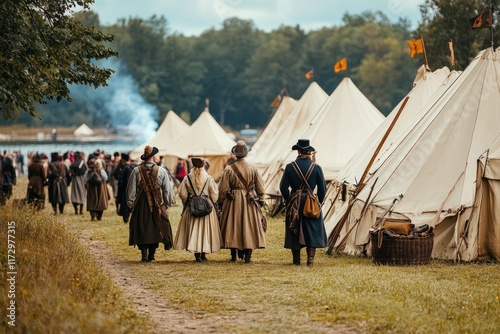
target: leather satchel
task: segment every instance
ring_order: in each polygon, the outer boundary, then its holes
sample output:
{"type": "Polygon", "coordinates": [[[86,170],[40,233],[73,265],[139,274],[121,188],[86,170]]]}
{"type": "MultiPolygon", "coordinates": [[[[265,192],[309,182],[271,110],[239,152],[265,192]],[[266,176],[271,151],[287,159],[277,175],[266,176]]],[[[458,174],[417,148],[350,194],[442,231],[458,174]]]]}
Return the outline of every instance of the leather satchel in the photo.
{"type": "Polygon", "coordinates": [[[303,182],[301,188],[305,185],[307,189],[307,192],[302,214],[304,217],[309,218],[316,219],[320,217],[321,213],[321,206],[318,199],[316,194],[314,194],[307,181],[309,177],[312,172],[314,165],[314,163],[311,164],[305,176],[303,175],[295,161],[293,161],[292,165],[296,172],[301,178],[303,182]]]}

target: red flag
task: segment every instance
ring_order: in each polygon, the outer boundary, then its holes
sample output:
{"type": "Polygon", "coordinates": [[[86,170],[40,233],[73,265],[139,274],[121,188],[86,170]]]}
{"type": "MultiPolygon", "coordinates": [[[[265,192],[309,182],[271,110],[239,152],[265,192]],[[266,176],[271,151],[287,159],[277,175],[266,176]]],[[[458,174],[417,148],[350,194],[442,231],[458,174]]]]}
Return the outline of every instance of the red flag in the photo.
{"type": "Polygon", "coordinates": [[[491,9],[477,16],[472,18],[469,20],[472,27],[472,29],[477,29],[488,28],[492,27],[492,13],[491,9]]]}

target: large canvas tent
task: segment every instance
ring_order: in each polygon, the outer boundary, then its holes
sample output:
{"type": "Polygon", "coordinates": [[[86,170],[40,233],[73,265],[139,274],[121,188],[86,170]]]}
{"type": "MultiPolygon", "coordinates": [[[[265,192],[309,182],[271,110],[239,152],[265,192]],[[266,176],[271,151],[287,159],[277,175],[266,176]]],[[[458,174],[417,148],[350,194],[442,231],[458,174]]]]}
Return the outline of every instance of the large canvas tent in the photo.
{"type": "Polygon", "coordinates": [[[273,114],[268,123],[262,131],[257,140],[253,145],[248,155],[247,160],[253,163],[259,170],[262,173],[269,163],[269,157],[265,154],[270,143],[276,142],[282,133],[286,123],[298,101],[288,96],[284,96],[278,107],[273,114]]]}
{"type": "MultiPolygon", "coordinates": [[[[280,159],[297,140],[305,125],[310,123],[323,103],[328,98],[328,94],[314,81],[308,87],[289,114],[285,121],[279,134],[270,139],[267,144],[260,148],[259,152],[255,151],[258,156],[264,159],[260,162],[267,166],[263,173],[264,182],[266,182],[266,178],[275,174],[269,169],[273,169],[273,165],[279,164],[280,159]]],[[[251,157],[248,161],[255,163],[251,157]]]]}
{"type": "Polygon", "coordinates": [[[176,153],[175,144],[182,135],[188,131],[189,125],[172,110],[169,110],[166,115],[163,121],[151,139],[144,143],[138,146],[130,152],[130,157],[133,159],[138,160],[143,153],[145,145],[150,145],[159,149],[159,155],[163,157],[163,163],[168,167],[171,172],[175,172],[178,157],[186,158],[180,153],[176,153]],[[167,155],[167,149],[169,153],[167,155]]]}
{"type": "Polygon", "coordinates": [[[311,121],[307,123],[288,145],[284,151],[284,156],[280,158],[280,167],[266,185],[266,193],[279,193],[279,182],[283,173],[285,165],[296,158],[297,152],[291,150],[292,145],[296,142],[299,137],[309,139],[312,145],[316,150],[316,162],[322,167],[326,180],[332,180],[340,168],[344,166],[364,142],[385,118],[379,111],[362,93],[354,84],[350,78],[346,76],[321,106],[311,121]]]}
{"type": "Polygon", "coordinates": [[[213,176],[215,180],[218,180],[227,162],[231,155],[231,148],[236,145],[236,142],[230,138],[226,132],[213,117],[210,113],[207,107],[190,127],[178,140],[172,150],[169,147],[164,154],[171,155],[180,154],[187,157],[192,156],[197,156],[206,158],[210,164],[210,169],[207,171],[213,176]]]}
{"type": "MultiPolygon", "coordinates": [[[[427,224],[435,228],[434,246],[432,256],[436,258],[471,260],[476,259],[478,252],[471,248],[477,247],[477,241],[462,242],[466,227],[470,225],[475,211],[474,204],[477,160],[489,148],[494,146],[494,142],[500,132],[500,114],[497,107],[500,103],[500,52],[490,48],[480,52],[466,69],[441,96],[437,101],[427,108],[424,115],[404,134],[404,140],[399,141],[397,147],[378,162],[363,188],[353,201],[351,213],[341,228],[342,238],[337,239],[335,247],[348,253],[357,254],[370,251],[369,243],[369,229],[379,218],[403,219],[411,222],[417,226],[427,224]]],[[[488,213],[488,224],[494,224],[498,216],[498,206],[488,213]]],[[[484,253],[482,257],[493,260],[494,256],[484,253]]]]}
{"type": "MultiPolygon", "coordinates": [[[[433,72],[426,70],[424,65],[418,70],[412,90],[401,100],[343,168],[341,168],[328,187],[326,200],[323,206],[323,210],[327,227],[331,227],[344,213],[347,209],[348,203],[346,196],[348,192],[354,192],[373,156],[376,155],[375,164],[380,161],[380,155],[389,153],[396,148],[398,140],[403,140],[402,133],[406,133],[422,116],[426,110],[425,105],[431,106],[446,90],[458,76],[460,72],[450,70],[444,67],[433,72]],[[380,147],[378,155],[376,151],[380,143],[384,145],[380,147]]],[[[371,168],[368,175],[373,174],[371,168]]]]}

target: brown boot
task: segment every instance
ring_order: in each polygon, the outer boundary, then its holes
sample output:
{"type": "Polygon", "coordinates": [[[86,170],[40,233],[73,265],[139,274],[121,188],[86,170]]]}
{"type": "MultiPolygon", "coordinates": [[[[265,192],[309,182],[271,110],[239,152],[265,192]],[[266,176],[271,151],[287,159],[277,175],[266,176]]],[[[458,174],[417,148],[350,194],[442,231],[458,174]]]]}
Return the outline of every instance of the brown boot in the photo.
{"type": "Polygon", "coordinates": [[[316,248],[308,247],[306,248],[307,254],[307,266],[313,266],[314,259],[316,251],[316,248]]]}

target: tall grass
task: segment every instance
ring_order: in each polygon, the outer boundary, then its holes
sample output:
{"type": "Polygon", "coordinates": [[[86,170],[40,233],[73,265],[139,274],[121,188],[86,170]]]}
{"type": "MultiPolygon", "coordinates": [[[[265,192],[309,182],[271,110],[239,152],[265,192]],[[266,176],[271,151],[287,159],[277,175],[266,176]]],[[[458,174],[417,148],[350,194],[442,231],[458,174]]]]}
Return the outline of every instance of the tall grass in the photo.
{"type": "Polygon", "coordinates": [[[0,251],[0,260],[2,264],[2,271],[0,275],[0,285],[2,293],[0,300],[2,315],[1,326],[6,332],[19,333],[125,333],[148,330],[148,326],[143,318],[132,312],[113,283],[89,256],[88,251],[81,245],[76,236],[69,231],[67,219],[50,215],[48,210],[36,213],[26,209],[22,210],[14,209],[10,205],[1,208],[0,219],[0,234],[2,239],[0,251]],[[15,269],[7,269],[7,234],[8,222],[15,222],[9,226],[15,226],[15,269]],[[15,323],[8,324],[12,319],[6,318],[6,311],[11,301],[15,301],[16,310],[15,323]],[[6,292],[13,291],[11,284],[7,280],[7,272],[15,272],[14,298],[6,292]]]}
{"type": "MultiPolygon", "coordinates": [[[[28,291],[18,293],[26,307],[19,315],[27,329],[38,328],[39,324],[49,322],[53,332],[66,332],[66,328],[79,332],[89,331],[84,319],[97,319],[94,328],[108,328],[107,332],[128,332],[140,325],[140,318],[128,311],[108,318],[109,314],[121,309],[122,302],[114,287],[93,264],[88,269],[84,260],[75,259],[74,254],[86,260],[85,252],[71,235],[90,235],[94,241],[101,242],[111,249],[114,256],[138,273],[146,285],[163,295],[166,305],[205,319],[219,319],[221,333],[357,333],[500,333],[500,265],[489,263],[468,263],[458,264],[436,260],[425,266],[374,266],[370,259],[345,256],[327,256],[323,250],[318,250],[314,266],[293,266],[290,251],[283,248],[284,223],[282,218],[268,219],[267,248],[253,251],[252,264],[230,263],[228,249],[208,256],[208,262],[196,263],[192,254],[183,251],[159,250],[154,263],[141,263],[139,249],[128,246],[128,228],[114,212],[114,207],[110,205],[101,222],[91,222],[90,218],[67,214],[56,221],[45,213],[23,218],[16,213],[1,214],[2,220],[26,221],[19,265],[25,272],[23,278],[33,283],[20,283],[19,287],[28,291]],[[66,310],[60,301],[64,301],[84,314],[77,317],[66,310]],[[52,320],[46,310],[55,310],[57,320],[52,320]],[[38,246],[32,245],[30,239],[37,239],[38,246]],[[64,286],[65,295],[56,291],[64,286]],[[58,272],[53,267],[62,267],[58,272]]],[[[180,207],[172,207],[171,213],[174,235],[180,216],[180,207]]]]}

